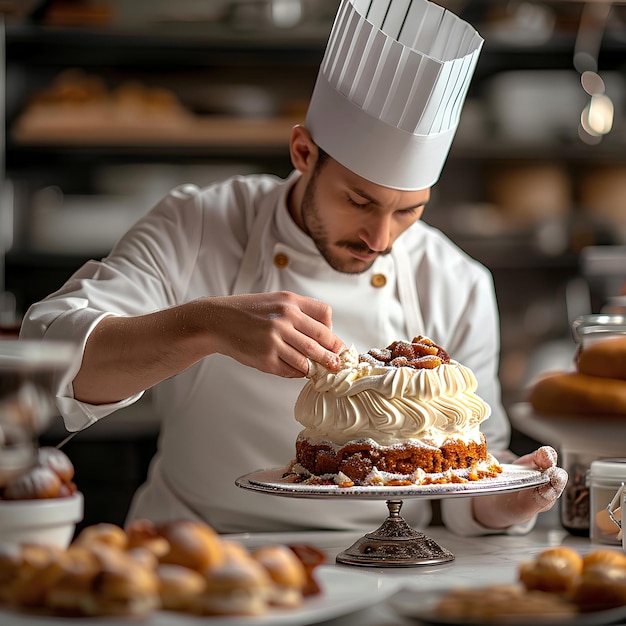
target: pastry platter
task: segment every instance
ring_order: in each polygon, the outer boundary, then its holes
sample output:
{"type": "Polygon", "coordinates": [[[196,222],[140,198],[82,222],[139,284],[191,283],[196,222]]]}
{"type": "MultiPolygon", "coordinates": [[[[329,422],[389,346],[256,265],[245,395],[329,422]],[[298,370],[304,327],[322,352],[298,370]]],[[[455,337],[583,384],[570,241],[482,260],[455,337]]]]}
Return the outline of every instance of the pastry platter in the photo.
{"type": "Polygon", "coordinates": [[[179,612],[159,611],[145,618],[103,617],[59,617],[0,609],[0,625],[5,626],[215,626],[307,626],[346,615],[361,610],[386,599],[397,590],[397,586],[390,585],[381,587],[377,578],[358,572],[349,572],[329,565],[321,565],[316,571],[316,578],[321,588],[321,594],[305,598],[302,604],[295,608],[275,608],[262,615],[254,616],[195,616],[179,612]]]}
{"type": "MultiPolygon", "coordinates": [[[[421,626],[483,626],[486,622],[485,617],[471,616],[453,618],[437,614],[435,607],[439,601],[450,590],[431,590],[401,589],[386,601],[399,615],[407,619],[416,620],[421,626]]],[[[623,624],[626,617],[626,606],[616,608],[582,613],[576,615],[542,614],[514,614],[497,616],[491,615],[489,619],[489,623],[502,625],[525,626],[530,623],[534,626],[603,626],[614,624],[623,624]]]]}
{"type": "Polygon", "coordinates": [[[378,529],[363,536],[350,547],[336,556],[337,563],[375,567],[406,567],[441,564],[454,560],[454,555],[425,534],[412,528],[399,513],[404,499],[415,498],[432,499],[477,496],[535,488],[549,482],[548,476],[539,471],[516,465],[502,465],[502,473],[495,477],[461,483],[401,486],[365,486],[341,487],[334,485],[308,485],[289,482],[282,478],[285,469],[279,468],[255,471],[240,477],[234,483],[239,487],[256,492],[279,496],[301,498],[341,498],[386,500],[388,517],[378,529]]]}

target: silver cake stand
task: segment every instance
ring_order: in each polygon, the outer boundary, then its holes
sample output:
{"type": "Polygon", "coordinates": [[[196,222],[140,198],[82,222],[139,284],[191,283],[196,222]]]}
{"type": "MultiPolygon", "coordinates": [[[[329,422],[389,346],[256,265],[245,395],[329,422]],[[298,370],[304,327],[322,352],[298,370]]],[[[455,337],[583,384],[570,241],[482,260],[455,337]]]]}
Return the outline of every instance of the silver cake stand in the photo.
{"type": "Polygon", "coordinates": [[[284,469],[278,468],[253,472],[240,477],[234,483],[239,487],[256,492],[286,497],[327,499],[332,498],[375,500],[386,500],[388,516],[379,528],[366,534],[336,557],[337,562],[342,564],[375,567],[407,567],[442,564],[454,560],[454,555],[427,535],[412,528],[400,514],[403,501],[412,498],[435,499],[486,495],[501,492],[517,491],[536,487],[548,482],[549,477],[538,471],[515,465],[502,465],[503,471],[496,477],[461,483],[388,487],[384,486],[352,487],[345,488],[332,485],[307,485],[290,483],[283,479],[284,469]]]}

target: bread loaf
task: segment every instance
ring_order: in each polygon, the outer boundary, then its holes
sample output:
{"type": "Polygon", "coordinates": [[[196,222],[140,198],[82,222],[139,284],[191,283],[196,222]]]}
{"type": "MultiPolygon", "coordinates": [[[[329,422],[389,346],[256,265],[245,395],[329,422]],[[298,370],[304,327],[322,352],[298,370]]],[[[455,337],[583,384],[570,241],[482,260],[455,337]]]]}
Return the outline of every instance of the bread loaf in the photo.
{"type": "Polygon", "coordinates": [[[578,359],[578,371],[581,373],[594,376],[626,380],[626,336],[616,336],[598,342],[584,348],[581,352],[578,359]]]}
{"type": "Polygon", "coordinates": [[[626,380],[622,380],[589,375],[578,372],[552,372],[538,379],[529,392],[528,400],[537,414],[587,414],[614,415],[618,416],[626,414],[626,380]]]}

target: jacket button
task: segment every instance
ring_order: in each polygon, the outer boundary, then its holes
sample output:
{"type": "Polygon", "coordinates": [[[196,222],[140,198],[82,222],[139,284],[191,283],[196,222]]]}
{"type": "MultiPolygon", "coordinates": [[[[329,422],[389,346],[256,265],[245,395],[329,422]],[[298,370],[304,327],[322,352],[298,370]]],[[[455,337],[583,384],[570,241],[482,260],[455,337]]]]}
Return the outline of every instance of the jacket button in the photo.
{"type": "Polygon", "coordinates": [[[285,268],[289,264],[289,260],[288,256],[282,253],[277,253],[274,257],[274,264],[277,268],[281,269],[285,268]]]}
{"type": "Polygon", "coordinates": [[[376,274],[372,276],[371,283],[373,287],[377,288],[381,288],[385,286],[387,282],[385,275],[381,274],[376,274]]]}

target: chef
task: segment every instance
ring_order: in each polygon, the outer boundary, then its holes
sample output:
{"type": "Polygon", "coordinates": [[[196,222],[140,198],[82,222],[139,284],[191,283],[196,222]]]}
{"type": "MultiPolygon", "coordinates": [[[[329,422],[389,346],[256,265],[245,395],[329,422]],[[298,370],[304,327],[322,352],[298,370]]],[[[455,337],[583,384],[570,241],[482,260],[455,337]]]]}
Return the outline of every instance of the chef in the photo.
{"type": "MultiPolygon", "coordinates": [[[[343,0],[336,17],[304,124],[293,127],[289,151],[295,171],[284,180],[268,175],[239,176],[202,189],[188,183],[172,190],[120,240],[106,259],[86,263],[56,292],[30,308],[21,327],[23,338],[70,339],[83,345],[82,353],[59,386],[57,402],[69,431],[78,431],[139,399],[146,389],[153,388],[154,409],[162,423],[157,450],[146,482],[135,496],[129,516],[163,521],[181,518],[202,519],[221,532],[292,530],[309,528],[370,529],[381,521],[381,502],[277,498],[238,489],[233,483],[238,476],[254,470],[284,466],[294,455],[299,426],[292,411],[311,360],[336,369],[341,348],[352,344],[362,351],[423,333],[475,372],[481,396],[493,409],[483,428],[491,453],[507,450],[510,429],[501,404],[498,380],[499,326],[493,286],[489,272],[420,219],[447,157],[483,41],[476,31],[457,16],[428,1],[343,0]]],[[[542,488],[506,496],[454,499],[443,503],[444,522],[458,533],[525,532],[537,512],[549,508],[560,494],[566,479],[553,451],[542,449],[523,461],[549,473],[552,480],[542,488]]],[[[413,526],[426,527],[432,515],[427,501],[406,501],[402,514],[413,526]]]]}

